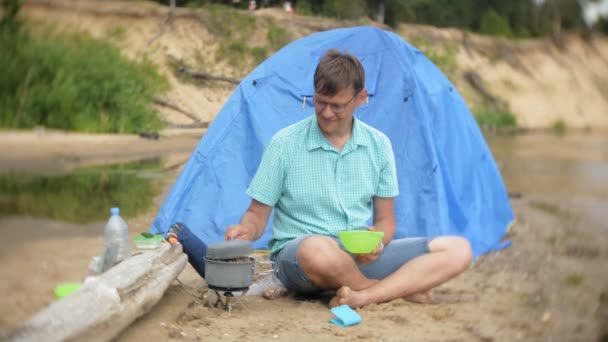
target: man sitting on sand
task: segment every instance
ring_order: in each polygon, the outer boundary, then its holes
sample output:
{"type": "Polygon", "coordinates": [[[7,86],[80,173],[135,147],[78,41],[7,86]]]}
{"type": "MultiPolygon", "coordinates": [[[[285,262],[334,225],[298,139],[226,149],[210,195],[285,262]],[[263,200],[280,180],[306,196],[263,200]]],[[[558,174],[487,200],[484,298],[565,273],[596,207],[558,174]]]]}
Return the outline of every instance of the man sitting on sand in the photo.
{"type": "Polygon", "coordinates": [[[270,244],[271,258],[279,267],[278,277],[288,290],[303,294],[334,290],[338,291],[329,306],[347,305],[356,308],[401,297],[418,302],[431,301],[431,289],[458,275],[468,268],[472,259],[471,247],[466,239],[454,236],[393,239],[395,231],[394,198],[399,194],[394,157],[389,139],[382,133],[354,117],[354,110],[364,103],[368,95],[364,85],[364,69],[356,57],[332,49],[322,57],[314,76],[314,99],[315,115],[283,129],[274,136],[267,146],[258,169],[247,191],[252,200],[240,223],[229,227],[225,233],[225,239],[256,240],[262,236],[272,209],[275,211],[270,244]],[[375,230],[384,232],[383,242],[371,253],[364,255],[350,255],[336,238],[338,230],[375,230]],[[374,222],[372,227],[367,227],[366,222],[373,214],[374,222]]]}

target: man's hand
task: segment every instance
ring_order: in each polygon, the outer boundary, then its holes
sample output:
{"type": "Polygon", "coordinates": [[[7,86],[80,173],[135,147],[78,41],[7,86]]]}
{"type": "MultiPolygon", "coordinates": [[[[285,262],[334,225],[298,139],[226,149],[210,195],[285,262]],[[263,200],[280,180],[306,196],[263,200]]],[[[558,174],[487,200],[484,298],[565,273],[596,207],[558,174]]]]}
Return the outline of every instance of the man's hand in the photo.
{"type": "Polygon", "coordinates": [[[255,227],[250,225],[237,224],[231,226],[226,230],[225,235],[225,240],[246,240],[253,241],[255,238],[255,234],[256,230],[255,227]]]}
{"type": "MultiPolygon", "coordinates": [[[[369,254],[360,254],[356,255],[356,261],[361,264],[367,264],[373,262],[379,258],[384,248],[384,246],[382,242],[381,242],[373,252],[369,254]]],[[[370,226],[369,228],[368,226],[368,231],[376,231],[376,230],[374,226],[370,226]]]]}
{"type": "Polygon", "coordinates": [[[261,237],[265,229],[269,217],[273,207],[264,204],[252,198],[251,204],[241,219],[239,224],[229,226],[225,233],[225,240],[245,240],[254,241],[261,237]]]}
{"type": "Polygon", "coordinates": [[[384,248],[382,242],[372,253],[368,254],[360,254],[356,255],[356,261],[361,264],[367,264],[373,262],[379,258],[384,248]]]}

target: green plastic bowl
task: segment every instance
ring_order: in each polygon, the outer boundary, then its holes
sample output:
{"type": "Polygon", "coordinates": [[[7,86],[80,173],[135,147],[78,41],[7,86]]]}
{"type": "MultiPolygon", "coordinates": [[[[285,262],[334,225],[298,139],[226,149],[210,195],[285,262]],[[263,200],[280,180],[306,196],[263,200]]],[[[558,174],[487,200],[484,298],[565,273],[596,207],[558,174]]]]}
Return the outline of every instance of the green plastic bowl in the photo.
{"type": "Polygon", "coordinates": [[[367,254],[373,252],[380,244],[384,235],[384,232],[372,231],[354,230],[356,231],[342,231],[338,232],[338,236],[343,245],[349,253],[358,254],[367,254]]]}

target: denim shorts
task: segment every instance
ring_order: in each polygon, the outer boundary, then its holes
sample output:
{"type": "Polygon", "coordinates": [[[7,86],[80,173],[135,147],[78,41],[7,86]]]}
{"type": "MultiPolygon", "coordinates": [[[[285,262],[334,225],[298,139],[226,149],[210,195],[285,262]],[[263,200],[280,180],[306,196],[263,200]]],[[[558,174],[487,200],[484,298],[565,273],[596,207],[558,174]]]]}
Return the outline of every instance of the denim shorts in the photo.
{"type": "MultiPolygon", "coordinates": [[[[429,249],[428,245],[432,238],[404,238],[393,240],[386,246],[378,259],[372,263],[366,264],[357,264],[360,271],[368,278],[381,280],[394,272],[404,264],[418,256],[429,253],[429,249]]],[[[324,291],[311,282],[301,269],[297,259],[297,251],[301,242],[309,236],[302,236],[288,242],[283,249],[273,254],[271,258],[276,264],[278,268],[278,277],[286,288],[297,293],[314,293],[324,291]]],[[[346,250],[337,237],[327,236],[335,240],[341,249],[346,250]]]]}

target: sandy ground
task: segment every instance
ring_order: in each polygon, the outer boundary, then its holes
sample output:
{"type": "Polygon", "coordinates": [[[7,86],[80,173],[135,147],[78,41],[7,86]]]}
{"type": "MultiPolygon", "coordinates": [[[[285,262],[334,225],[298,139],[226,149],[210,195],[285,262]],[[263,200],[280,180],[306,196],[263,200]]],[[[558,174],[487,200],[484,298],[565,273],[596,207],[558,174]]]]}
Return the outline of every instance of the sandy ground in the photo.
{"type": "MultiPolygon", "coordinates": [[[[328,297],[310,298],[285,297],[270,301],[258,297],[246,296],[230,312],[208,307],[205,282],[188,266],[171,286],[158,304],[119,336],[119,341],[166,340],[223,340],[227,341],[298,340],[313,338],[320,341],[363,340],[399,341],[403,340],[446,341],[478,340],[483,341],[543,340],[562,341],[596,341],[608,322],[608,274],[605,269],[608,259],[608,230],[605,223],[592,220],[566,196],[556,197],[528,194],[511,199],[518,221],[506,237],[514,242],[512,247],[480,257],[469,271],[436,289],[436,303],[424,305],[399,300],[359,309],[363,322],[355,327],[341,328],[327,322],[333,317],[327,306],[328,297]]],[[[90,258],[100,253],[103,245],[103,223],[80,225],[44,221],[30,218],[6,217],[0,220],[5,240],[14,242],[0,250],[0,271],[3,275],[0,292],[11,295],[0,296],[0,336],[22,321],[54,301],[53,289],[59,282],[83,280],[90,258]],[[43,224],[50,228],[42,235],[38,228],[43,224]]],[[[147,229],[174,178],[169,177],[163,194],[156,200],[157,206],[146,213],[129,220],[132,236],[147,229]]],[[[143,141],[134,144],[129,137],[122,137],[127,140],[114,145],[137,150],[153,142],[143,141]]],[[[178,146],[179,137],[167,138],[167,145],[178,146]]],[[[103,141],[104,136],[82,140],[103,141]]],[[[102,148],[95,150],[103,156],[102,148]]],[[[195,147],[191,141],[187,149],[195,147]]],[[[105,143],[98,146],[113,146],[105,143]]]]}
{"type": "Polygon", "coordinates": [[[605,234],[598,233],[597,228],[565,211],[549,212],[534,207],[531,203],[553,203],[558,209],[561,205],[540,197],[513,200],[519,223],[508,234],[513,243],[511,248],[480,257],[472,268],[456,279],[436,289],[436,303],[428,305],[414,304],[400,299],[358,310],[363,319],[362,324],[347,328],[338,327],[326,322],[333,317],[326,305],[329,297],[309,299],[288,297],[270,301],[257,297],[243,298],[244,307],[238,306],[230,313],[205,306],[206,285],[190,268],[186,269],[179,278],[185,284],[172,286],[153,312],[142,318],[120,336],[121,341],[138,341],[143,336],[161,339],[248,341],[271,340],[299,340],[313,338],[320,341],[353,340],[398,341],[456,341],[469,340],[492,341],[536,340],[571,341],[596,341],[601,329],[606,322],[606,301],[600,309],[600,294],[608,291],[608,282],[605,265],[608,260],[608,247],[605,234]]]}

